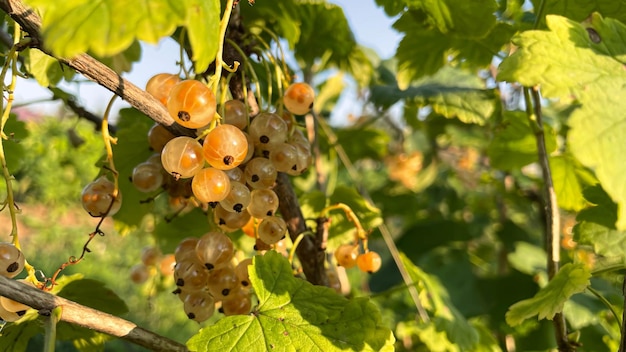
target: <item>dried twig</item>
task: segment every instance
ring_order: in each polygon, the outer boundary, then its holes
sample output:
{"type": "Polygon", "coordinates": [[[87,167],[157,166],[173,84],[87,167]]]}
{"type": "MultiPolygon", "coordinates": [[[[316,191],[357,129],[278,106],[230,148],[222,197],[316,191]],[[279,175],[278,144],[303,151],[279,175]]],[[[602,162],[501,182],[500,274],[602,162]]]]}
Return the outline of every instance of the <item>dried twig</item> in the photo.
{"type": "Polygon", "coordinates": [[[188,351],[184,345],[139,327],[133,323],[115,316],[90,308],[16,281],[0,276],[0,295],[25,304],[45,314],[58,307],[62,308],[61,320],[73,324],[120,338],[155,351],[188,351]]]}

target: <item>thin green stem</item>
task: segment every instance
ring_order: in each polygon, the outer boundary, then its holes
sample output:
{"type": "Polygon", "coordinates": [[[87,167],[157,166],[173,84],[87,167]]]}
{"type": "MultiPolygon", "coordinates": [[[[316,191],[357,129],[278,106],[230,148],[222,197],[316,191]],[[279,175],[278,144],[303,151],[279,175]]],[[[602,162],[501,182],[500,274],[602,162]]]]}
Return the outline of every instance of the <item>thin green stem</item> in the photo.
{"type": "MultiPolygon", "coordinates": [[[[243,63],[250,72],[252,76],[252,79],[255,85],[255,90],[256,98],[260,105],[262,101],[261,90],[258,78],[254,69],[252,65],[247,58],[247,56],[239,46],[239,45],[230,39],[227,38],[226,40],[240,55],[243,59],[243,63]]],[[[245,83],[245,70],[241,70],[243,76],[242,79],[244,83],[243,85],[244,89],[244,96],[247,97],[247,86],[245,83]]],[[[247,98],[245,102],[248,108],[248,103],[247,98]]]]}
{"type": "MultiPolygon", "coordinates": [[[[276,82],[278,90],[279,97],[282,97],[283,93],[283,83],[288,84],[285,75],[280,66],[278,61],[271,52],[271,47],[261,36],[255,35],[255,38],[265,49],[264,53],[267,57],[272,65],[274,66],[276,75],[276,82]]],[[[270,83],[267,85],[271,87],[270,83]]],[[[283,56],[284,59],[284,53],[283,56]]]]}
{"type": "Polygon", "coordinates": [[[289,76],[289,71],[286,64],[285,55],[278,36],[272,31],[268,28],[264,26],[258,26],[254,28],[258,28],[262,30],[269,34],[270,36],[275,42],[279,51],[280,51],[280,60],[282,71],[283,76],[285,77],[289,76]]]}
{"type": "Polygon", "coordinates": [[[113,105],[118,95],[113,95],[109,102],[107,106],[102,120],[102,124],[101,128],[102,136],[105,146],[107,156],[108,168],[113,174],[114,178],[114,183],[115,187],[112,195],[115,199],[118,195],[119,190],[118,179],[118,172],[115,167],[113,155],[112,144],[117,144],[117,138],[112,137],[110,134],[108,125],[109,117],[113,105]]]}
{"type": "MultiPolygon", "coordinates": [[[[546,222],[545,235],[545,245],[548,256],[547,261],[547,270],[549,279],[552,279],[558,271],[560,266],[560,215],[558,207],[556,193],[553,182],[543,127],[542,116],[541,99],[537,88],[524,87],[524,96],[527,116],[535,136],[538,154],[538,159],[542,172],[542,176],[544,183],[545,200],[544,217],[546,222]]],[[[555,335],[559,351],[568,352],[575,351],[575,347],[570,342],[568,338],[567,327],[564,314],[561,312],[555,315],[553,319],[553,323],[555,330],[555,335]]]]}
{"type": "Polygon", "coordinates": [[[234,0],[227,0],[225,10],[222,18],[220,22],[219,41],[218,50],[216,55],[215,64],[215,74],[212,80],[212,84],[210,87],[214,93],[217,93],[218,84],[221,78],[223,66],[223,55],[225,38],[232,11],[234,0]]]}
{"type": "Polygon", "coordinates": [[[4,99],[0,97],[0,108],[2,111],[2,116],[0,119],[0,130],[2,137],[0,140],[0,162],[2,169],[3,175],[5,179],[7,192],[7,197],[6,201],[9,208],[11,218],[12,226],[11,234],[12,238],[12,242],[18,249],[20,248],[17,224],[17,209],[15,205],[15,201],[12,183],[13,178],[9,171],[4,150],[4,139],[7,138],[4,132],[4,128],[9,118],[14,98],[14,93],[16,82],[17,45],[21,36],[20,27],[15,24],[14,44],[11,48],[3,66],[0,76],[0,81],[2,85],[2,91],[8,91],[7,103],[4,107],[4,99]],[[11,78],[11,82],[8,87],[3,86],[10,66],[12,67],[13,74],[11,78]]]}
{"type": "MultiPolygon", "coordinates": [[[[400,257],[399,251],[393,239],[391,232],[384,222],[377,227],[381,233],[384,240],[405,283],[408,288],[411,297],[417,310],[419,319],[426,323],[431,321],[428,314],[421,303],[415,284],[412,279],[400,257]]],[[[324,119],[316,118],[320,127],[323,129],[331,145],[333,146],[353,181],[357,184],[357,187],[365,200],[371,204],[375,204],[365,188],[361,186],[361,179],[359,174],[341,144],[337,143],[338,139],[336,135],[328,125],[324,119]]]]}
{"type": "Polygon", "coordinates": [[[289,253],[288,260],[291,265],[292,263],[296,253],[296,250],[298,246],[304,237],[305,236],[309,234],[310,233],[304,232],[300,234],[299,234],[295,241],[294,241],[291,249],[289,253]]]}
{"type": "Polygon", "coordinates": [[[189,71],[186,69],[185,64],[184,42],[186,34],[186,28],[183,27],[179,35],[178,42],[180,43],[179,48],[179,57],[180,63],[179,61],[180,69],[179,74],[184,74],[185,79],[188,79],[190,75],[189,71]]]}
{"type": "Polygon", "coordinates": [[[543,13],[545,9],[545,5],[546,1],[545,0],[541,0],[541,1],[537,10],[535,20],[533,24],[533,29],[537,29],[540,21],[543,15],[543,13]]]}
{"type": "Polygon", "coordinates": [[[43,352],[54,352],[55,350],[57,330],[57,324],[61,317],[62,307],[57,307],[50,312],[50,316],[45,317],[45,322],[44,326],[45,332],[44,341],[44,345],[43,352]]]}
{"type": "Polygon", "coordinates": [[[348,220],[354,224],[356,230],[354,240],[355,244],[358,240],[364,240],[364,249],[367,250],[366,242],[367,238],[367,233],[364,229],[360,221],[357,216],[351,208],[347,205],[343,203],[335,203],[337,204],[330,205],[324,208],[320,213],[319,217],[327,218],[330,211],[337,210],[342,210],[348,220]]]}
{"type": "Polygon", "coordinates": [[[592,287],[590,285],[586,288],[594,295],[609,309],[616,320],[620,329],[622,328],[622,324],[621,319],[614,306],[600,293],[592,287]]]}

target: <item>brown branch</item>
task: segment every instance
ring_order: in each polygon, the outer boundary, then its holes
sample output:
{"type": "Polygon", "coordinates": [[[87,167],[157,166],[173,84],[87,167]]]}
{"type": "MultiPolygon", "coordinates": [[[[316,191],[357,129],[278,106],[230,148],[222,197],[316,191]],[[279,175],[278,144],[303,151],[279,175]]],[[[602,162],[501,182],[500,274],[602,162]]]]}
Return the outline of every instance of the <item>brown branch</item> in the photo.
{"type": "MultiPolygon", "coordinates": [[[[546,221],[545,238],[545,245],[548,256],[547,263],[547,270],[549,278],[552,279],[559,269],[560,263],[560,217],[555,190],[551,173],[546,145],[542,119],[541,101],[539,91],[535,88],[524,88],[525,101],[527,106],[527,113],[530,119],[531,126],[535,135],[538,152],[538,157],[544,182],[545,192],[545,204],[544,213],[546,221]]],[[[553,322],[558,350],[562,352],[572,352],[576,350],[575,346],[568,340],[567,325],[563,313],[559,312],[553,317],[553,322]]]]}
{"type": "Polygon", "coordinates": [[[193,132],[175,123],[163,105],[146,92],[120,76],[108,67],[87,54],[82,54],[70,59],[55,57],[50,51],[46,49],[40,34],[41,20],[37,14],[18,0],[0,0],[0,8],[27,32],[32,40],[32,46],[37,48],[67,65],[91,80],[106,88],[155,121],[162,124],[178,135],[193,135],[193,132]]]}
{"type": "MultiPolygon", "coordinates": [[[[619,350],[616,352],[626,352],[626,310],[625,308],[622,314],[622,328],[620,329],[621,335],[619,343],[619,350]]],[[[622,295],[624,295],[624,307],[626,307],[626,275],[622,284],[622,295]]]]}
{"type": "Polygon", "coordinates": [[[294,241],[303,233],[304,235],[296,250],[296,252],[307,280],[314,284],[328,286],[328,278],[324,267],[325,261],[325,251],[322,240],[317,241],[315,237],[304,234],[308,230],[296,196],[287,174],[279,173],[276,185],[274,189],[280,199],[279,206],[280,213],[287,224],[291,240],[294,241]]]}
{"type": "Polygon", "coordinates": [[[57,307],[62,308],[61,320],[70,323],[126,340],[154,351],[189,351],[184,345],[139,327],[133,323],[115,316],[81,305],[77,303],[51,294],[17,281],[0,276],[0,295],[29,306],[37,310],[42,314],[47,314],[57,307]]]}

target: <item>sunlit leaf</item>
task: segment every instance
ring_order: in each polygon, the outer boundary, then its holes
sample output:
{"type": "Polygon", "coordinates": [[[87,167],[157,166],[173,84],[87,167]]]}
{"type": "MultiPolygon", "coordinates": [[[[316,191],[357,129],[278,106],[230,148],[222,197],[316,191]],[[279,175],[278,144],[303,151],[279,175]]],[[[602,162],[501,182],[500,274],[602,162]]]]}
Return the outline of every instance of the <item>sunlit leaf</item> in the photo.
{"type": "Polygon", "coordinates": [[[554,186],[557,197],[558,205],[565,210],[578,211],[582,209],[588,204],[583,196],[583,189],[597,183],[595,177],[578,162],[570,156],[556,156],[549,159],[551,168],[554,186]]]}
{"type": "Polygon", "coordinates": [[[498,79],[508,81],[516,81],[526,86],[540,85],[542,94],[549,98],[576,98],[580,103],[580,107],[573,112],[568,122],[571,129],[568,134],[568,143],[575,157],[585,166],[593,170],[606,191],[618,205],[618,217],[616,225],[619,230],[626,230],[626,184],[621,180],[626,171],[626,166],[623,162],[623,156],[626,152],[626,146],[622,141],[622,137],[626,132],[626,118],[623,113],[626,108],[626,101],[621,98],[626,92],[624,62],[626,62],[626,45],[621,38],[626,37],[626,26],[619,22],[610,18],[604,19],[595,13],[584,25],[556,15],[550,15],[546,18],[549,31],[527,31],[514,38],[514,43],[519,46],[518,50],[502,62],[498,79]]]}
{"type": "Polygon", "coordinates": [[[72,78],[74,71],[67,66],[63,66],[59,61],[53,58],[37,49],[32,48],[24,51],[25,59],[26,57],[25,64],[27,70],[37,81],[42,87],[54,86],[60,82],[64,78],[72,78]]]}
{"type": "Polygon", "coordinates": [[[130,7],[126,1],[114,0],[100,0],[96,1],[82,0],[70,0],[61,2],[46,0],[28,0],[28,4],[42,11],[42,34],[45,39],[45,45],[57,55],[63,57],[71,57],[84,52],[91,51],[99,56],[108,56],[121,52],[130,46],[135,39],[141,40],[155,44],[163,37],[172,34],[177,25],[182,25],[185,18],[185,9],[182,1],[160,0],[144,2],[138,2],[130,7]]]}
{"type": "Polygon", "coordinates": [[[305,280],[294,277],[287,259],[272,250],[263,255],[254,257],[253,266],[249,268],[251,283],[260,302],[250,315],[225,317],[215,324],[201,330],[186,343],[191,351],[262,351],[275,349],[282,350],[286,347],[296,350],[319,351],[393,351],[394,337],[390,330],[382,326],[380,314],[374,305],[365,298],[356,298],[349,300],[339,295],[329,288],[312,285],[305,280]]]}
{"type": "Polygon", "coordinates": [[[187,32],[192,49],[193,54],[192,59],[194,62],[196,72],[204,72],[215,59],[218,48],[219,40],[220,12],[220,0],[185,0],[184,3],[187,10],[185,21],[187,32]]]}
{"type": "Polygon", "coordinates": [[[134,41],[128,48],[119,53],[110,56],[100,57],[94,57],[106,65],[114,71],[119,74],[126,72],[130,72],[132,68],[133,63],[139,61],[141,57],[141,47],[138,41],[134,41]]]}
{"type": "Polygon", "coordinates": [[[552,319],[556,313],[562,312],[564,303],[574,294],[581,292],[590,284],[589,281],[591,274],[584,264],[578,264],[568,263],[561,268],[548,284],[544,287],[533,297],[519,302],[512,305],[506,315],[506,320],[509,325],[514,326],[518,325],[525,320],[537,315],[539,320],[544,319],[552,319]]]}
{"type": "Polygon", "coordinates": [[[220,0],[201,1],[197,0],[176,1],[172,0],[154,0],[146,2],[138,2],[130,7],[127,2],[119,0],[100,0],[96,1],[76,0],[58,2],[47,0],[28,0],[28,4],[42,11],[42,34],[45,40],[45,45],[56,55],[63,57],[72,57],[88,51],[99,57],[112,57],[108,64],[118,72],[127,71],[129,62],[136,61],[127,54],[115,56],[128,48],[137,40],[155,44],[163,38],[172,34],[177,27],[184,26],[191,46],[196,72],[203,72],[215,58],[219,40],[220,0]]]}

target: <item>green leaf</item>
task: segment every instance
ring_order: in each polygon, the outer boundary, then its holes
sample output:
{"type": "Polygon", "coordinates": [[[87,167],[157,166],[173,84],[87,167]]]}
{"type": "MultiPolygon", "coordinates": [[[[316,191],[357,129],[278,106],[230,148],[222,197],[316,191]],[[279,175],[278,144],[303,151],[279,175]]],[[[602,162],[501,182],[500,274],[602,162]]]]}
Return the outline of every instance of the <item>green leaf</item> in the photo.
{"type": "Polygon", "coordinates": [[[220,0],[185,0],[184,3],[187,10],[185,21],[187,32],[193,53],[192,58],[196,72],[204,72],[208,67],[210,63],[214,61],[217,53],[219,41],[220,13],[220,0]]]}
{"type": "Polygon", "coordinates": [[[598,185],[584,190],[583,194],[586,200],[595,205],[580,211],[575,219],[579,222],[573,227],[574,240],[580,244],[593,246],[594,252],[607,257],[619,256],[623,257],[625,255],[626,231],[616,231],[615,224],[617,217],[617,206],[610,198],[602,188],[598,185]]]}
{"type": "Polygon", "coordinates": [[[71,0],[59,2],[48,0],[27,0],[28,4],[38,9],[43,13],[41,31],[45,41],[45,45],[56,55],[63,57],[72,57],[85,52],[90,51],[99,56],[108,56],[116,54],[128,48],[136,39],[155,44],[163,37],[172,34],[177,26],[183,24],[185,19],[185,8],[183,2],[172,0],[154,0],[134,3],[131,7],[127,1],[115,0],[71,0]]]}
{"type": "Polygon", "coordinates": [[[40,85],[44,87],[55,86],[64,78],[72,78],[74,71],[67,66],[63,66],[58,60],[34,48],[31,48],[24,50],[23,55],[25,55],[25,66],[28,73],[34,77],[40,85]]]}
{"type": "Polygon", "coordinates": [[[460,33],[469,38],[479,38],[485,36],[493,27],[496,23],[496,18],[494,14],[498,7],[496,1],[492,0],[484,1],[444,0],[437,1],[419,0],[404,0],[409,7],[422,10],[427,16],[427,22],[434,25],[442,33],[454,32],[460,33]]]}
{"type": "Polygon", "coordinates": [[[506,321],[511,326],[515,326],[520,324],[525,320],[533,316],[538,315],[539,320],[546,318],[551,320],[555,314],[562,311],[564,303],[573,295],[583,291],[590,284],[589,281],[591,274],[584,264],[577,264],[569,263],[564,265],[546,286],[542,288],[534,297],[518,302],[511,306],[506,314],[506,321]]]}
{"type": "MultiPolygon", "coordinates": [[[[308,219],[317,218],[325,207],[333,204],[342,203],[348,205],[358,218],[362,226],[366,231],[373,230],[382,223],[381,211],[363,198],[356,189],[341,185],[334,190],[332,195],[327,198],[323,193],[318,191],[306,193],[299,199],[304,217],[308,219]]],[[[342,244],[353,240],[355,228],[354,224],[347,219],[344,212],[338,210],[330,212],[330,224],[328,242],[328,248],[333,249],[342,244]]]]}
{"type": "Polygon", "coordinates": [[[140,60],[141,56],[141,47],[138,41],[133,41],[133,43],[126,49],[119,53],[109,56],[102,57],[98,57],[94,55],[96,59],[103,63],[117,73],[120,74],[124,72],[130,72],[132,68],[132,64],[140,60]]]}
{"type": "Polygon", "coordinates": [[[508,254],[507,259],[511,266],[517,270],[530,276],[534,276],[540,273],[546,273],[545,265],[547,261],[547,256],[545,250],[542,248],[526,242],[516,242],[514,251],[508,254]]]}
{"type": "Polygon", "coordinates": [[[154,206],[153,202],[142,202],[151,195],[138,191],[131,181],[132,173],[133,169],[140,163],[144,162],[154,153],[150,149],[147,138],[147,134],[153,123],[150,119],[135,109],[128,108],[120,110],[120,115],[117,124],[117,134],[118,142],[113,147],[114,162],[119,173],[119,188],[123,198],[120,210],[113,217],[120,231],[125,232],[139,226],[144,216],[152,211],[154,206]]]}
{"type": "Polygon", "coordinates": [[[406,100],[411,103],[415,103],[418,107],[431,106],[435,112],[447,118],[456,118],[465,123],[475,123],[481,125],[494,113],[495,99],[493,91],[484,88],[484,84],[477,76],[455,68],[445,67],[430,77],[413,82],[410,87],[402,90],[398,87],[396,82],[386,85],[376,85],[371,88],[373,102],[377,105],[387,108],[402,99],[406,100]]]}
{"type": "MultiPolygon", "coordinates": [[[[348,205],[358,218],[363,228],[367,231],[373,230],[382,223],[381,211],[362,197],[357,190],[351,187],[341,185],[336,187],[333,193],[329,198],[329,204],[333,204],[342,203],[348,205]]],[[[329,232],[329,248],[334,248],[338,246],[338,243],[344,243],[352,240],[355,229],[354,224],[348,220],[343,212],[337,211],[331,214],[331,224],[329,232]]]]}
{"type": "Polygon", "coordinates": [[[314,109],[317,114],[320,114],[320,112],[324,111],[328,112],[333,110],[335,106],[337,101],[341,95],[346,86],[344,74],[339,72],[326,80],[319,88],[319,93],[315,96],[315,100],[314,109]]]}
{"type": "Polygon", "coordinates": [[[260,1],[256,2],[254,6],[239,6],[242,17],[246,18],[251,27],[268,28],[281,37],[286,39],[291,49],[293,49],[300,36],[300,22],[298,8],[298,2],[293,0],[279,1],[281,2],[260,1]]]}
{"type": "Polygon", "coordinates": [[[7,166],[12,175],[21,169],[26,151],[20,143],[29,135],[26,125],[23,121],[18,120],[16,115],[11,114],[4,127],[4,133],[8,136],[8,140],[2,140],[7,166]]]}
{"type": "Polygon", "coordinates": [[[365,86],[371,77],[372,69],[371,59],[366,50],[358,46],[342,8],[329,2],[316,0],[284,0],[279,2],[257,1],[254,6],[240,6],[241,14],[253,32],[260,35],[267,41],[275,41],[277,37],[268,35],[260,28],[265,28],[279,36],[286,39],[298,62],[299,66],[313,68],[317,71],[335,67],[351,74],[361,87],[365,86]]]}
{"type": "Polygon", "coordinates": [[[352,161],[356,161],[362,159],[379,159],[388,154],[388,146],[390,142],[390,136],[386,131],[375,128],[338,128],[333,131],[337,134],[337,139],[345,151],[352,161]]]}
{"type": "Polygon", "coordinates": [[[427,252],[437,247],[446,245],[452,242],[463,241],[469,241],[472,237],[470,230],[466,223],[458,221],[435,219],[427,219],[415,223],[410,227],[408,227],[397,242],[398,247],[406,252],[416,256],[427,252]]]}
{"type": "MultiPolygon", "coordinates": [[[[607,0],[544,0],[544,5],[543,15],[554,14],[563,16],[579,22],[585,20],[592,13],[597,12],[605,16],[614,18],[626,23],[626,8],[623,1],[607,0]]],[[[539,8],[539,4],[542,0],[531,0],[535,9],[539,8]]],[[[545,22],[542,18],[542,23],[545,24],[545,22]]]]}
{"type": "Polygon", "coordinates": [[[178,245],[184,238],[191,237],[199,237],[210,230],[209,225],[209,221],[206,214],[197,208],[189,212],[175,217],[168,221],[162,219],[158,221],[154,231],[154,235],[160,250],[164,253],[173,253],[178,245]]]}
{"type": "Polygon", "coordinates": [[[513,32],[512,28],[509,24],[500,23],[483,38],[470,38],[462,33],[446,34],[424,25],[420,14],[413,11],[408,11],[394,24],[394,28],[406,34],[399,44],[395,55],[398,60],[398,80],[400,89],[405,89],[414,80],[434,73],[447,64],[461,64],[468,67],[479,68],[488,66],[492,61],[494,54],[498,53],[503,45],[508,43],[513,32]]]}
{"type": "Polygon", "coordinates": [[[452,303],[447,290],[439,281],[437,277],[427,274],[414,264],[411,261],[404,253],[400,253],[400,257],[406,268],[413,282],[418,284],[423,304],[431,313],[429,314],[432,318],[433,327],[428,327],[420,335],[431,350],[438,350],[439,344],[447,341],[457,345],[460,350],[465,351],[471,350],[477,343],[479,337],[477,332],[473,327],[457,309],[452,303]]]}
{"type": "Polygon", "coordinates": [[[401,13],[405,10],[406,4],[406,0],[374,0],[379,7],[383,7],[384,11],[389,17],[393,17],[401,13]]]}
{"type": "Polygon", "coordinates": [[[301,62],[303,67],[313,67],[315,60],[322,58],[329,63],[338,65],[343,62],[345,62],[356,47],[356,42],[342,8],[341,7],[330,3],[312,0],[303,0],[298,2],[298,15],[300,23],[300,35],[294,46],[294,56],[301,62]]]}
{"type": "Polygon", "coordinates": [[[600,323],[600,318],[602,310],[608,308],[602,304],[596,297],[589,294],[575,294],[571,300],[566,301],[563,308],[563,312],[568,322],[575,331],[587,326],[600,323]]]}
{"type": "Polygon", "coordinates": [[[273,350],[342,351],[392,351],[395,339],[388,328],[383,327],[380,314],[374,305],[366,298],[346,299],[327,287],[315,286],[304,280],[294,277],[289,262],[281,255],[273,251],[269,251],[263,256],[255,256],[249,270],[251,283],[260,302],[251,315],[225,317],[215,324],[201,330],[186,343],[191,351],[260,351],[273,350]]]}
{"type": "Polygon", "coordinates": [[[595,253],[607,257],[619,256],[623,258],[626,253],[626,231],[618,231],[613,228],[607,227],[597,223],[589,221],[582,221],[574,227],[575,239],[581,245],[592,245],[595,253]]]}
{"type": "Polygon", "coordinates": [[[37,321],[38,313],[33,310],[29,310],[24,317],[14,323],[8,324],[2,328],[0,336],[0,352],[23,352],[27,350],[29,340],[43,331],[41,324],[37,321]]]}
{"type": "Polygon", "coordinates": [[[53,292],[59,296],[94,309],[99,310],[114,315],[121,315],[128,312],[128,308],[122,299],[111,290],[107,288],[103,282],[91,279],[85,279],[82,274],[76,274],[69,276],[64,276],[57,280],[59,290],[56,286],[53,292]]]}
{"type": "Polygon", "coordinates": [[[513,42],[520,47],[514,54],[503,61],[500,67],[499,80],[516,81],[526,86],[540,85],[543,95],[547,98],[576,98],[581,106],[572,113],[568,122],[570,129],[568,136],[568,142],[573,154],[584,166],[594,170],[604,189],[618,205],[618,217],[616,225],[619,230],[626,229],[626,187],[622,180],[626,170],[626,166],[623,162],[623,156],[626,152],[626,145],[621,141],[626,132],[626,118],[622,112],[626,109],[626,101],[621,98],[626,92],[623,82],[626,78],[626,73],[623,68],[626,61],[626,46],[621,38],[626,37],[626,26],[614,19],[603,19],[599,14],[593,14],[588,22],[581,24],[556,15],[546,16],[549,31],[527,31],[516,37],[513,42]]]}
{"type": "Polygon", "coordinates": [[[582,189],[597,183],[597,181],[591,172],[586,169],[572,157],[567,155],[557,156],[549,158],[554,183],[554,186],[557,197],[558,205],[565,210],[575,211],[579,211],[585,207],[588,203],[583,196],[582,189]]]}
{"type": "MultiPolygon", "coordinates": [[[[495,130],[494,137],[487,150],[487,154],[490,159],[490,165],[495,168],[503,170],[515,170],[534,162],[538,162],[537,142],[534,134],[529,124],[528,118],[524,112],[518,111],[505,111],[501,124],[495,130]]],[[[548,125],[544,124],[544,136],[546,143],[546,148],[548,153],[553,152],[556,148],[556,135],[553,129],[548,125]]]]}
{"type": "Polygon", "coordinates": [[[373,65],[379,58],[375,51],[371,49],[359,46],[355,46],[353,49],[343,61],[338,62],[338,68],[347,72],[355,79],[359,87],[366,87],[369,83],[374,73],[373,65]]]}

